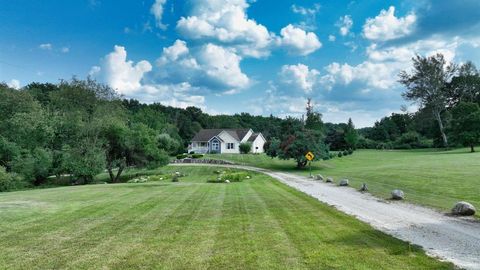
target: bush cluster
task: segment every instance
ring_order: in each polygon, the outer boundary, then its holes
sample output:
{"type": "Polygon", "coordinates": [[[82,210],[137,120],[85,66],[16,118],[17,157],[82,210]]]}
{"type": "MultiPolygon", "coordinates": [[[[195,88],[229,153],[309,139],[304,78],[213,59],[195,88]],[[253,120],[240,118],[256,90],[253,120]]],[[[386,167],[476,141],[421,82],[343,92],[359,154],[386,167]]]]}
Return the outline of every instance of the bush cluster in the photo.
{"type": "Polygon", "coordinates": [[[0,192],[8,191],[13,190],[24,188],[26,184],[20,176],[14,173],[8,173],[4,167],[0,166],[0,192]]]}

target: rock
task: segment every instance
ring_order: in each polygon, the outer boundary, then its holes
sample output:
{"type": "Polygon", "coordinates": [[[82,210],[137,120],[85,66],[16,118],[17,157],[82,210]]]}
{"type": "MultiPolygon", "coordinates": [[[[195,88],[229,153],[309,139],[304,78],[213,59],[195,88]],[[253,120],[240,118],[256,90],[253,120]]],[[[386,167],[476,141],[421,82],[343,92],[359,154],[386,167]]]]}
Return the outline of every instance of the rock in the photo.
{"type": "Polygon", "coordinates": [[[231,182],[227,179],[226,181],[225,179],[225,183],[229,183],[231,182]]]}
{"type": "Polygon", "coordinates": [[[405,196],[403,191],[401,190],[393,190],[391,193],[393,201],[394,200],[403,200],[405,196]]]}
{"type": "Polygon", "coordinates": [[[366,183],[363,183],[360,189],[361,192],[365,192],[368,191],[368,187],[367,187],[366,183]]]}
{"type": "Polygon", "coordinates": [[[246,176],[246,179],[250,179],[251,177],[250,176],[246,176]]]}
{"type": "Polygon", "coordinates": [[[349,180],[347,179],[342,179],[341,181],[340,179],[339,186],[349,186],[349,180]]]}
{"type": "Polygon", "coordinates": [[[326,183],[333,183],[334,181],[335,180],[331,177],[327,177],[326,179],[326,183]]]}
{"type": "Polygon", "coordinates": [[[320,174],[316,175],[315,175],[314,179],[317,180],[323,181],[324,179],[324,177],[320,174]]]}
{"type": "Polygon", "coordinates": [[[453,215],[468,216],[470,216],[474,215],[476,211],[475,207],[471,204],[467,202],[461,201],[462,202],[457,202],[451,211],[453,215]]]}

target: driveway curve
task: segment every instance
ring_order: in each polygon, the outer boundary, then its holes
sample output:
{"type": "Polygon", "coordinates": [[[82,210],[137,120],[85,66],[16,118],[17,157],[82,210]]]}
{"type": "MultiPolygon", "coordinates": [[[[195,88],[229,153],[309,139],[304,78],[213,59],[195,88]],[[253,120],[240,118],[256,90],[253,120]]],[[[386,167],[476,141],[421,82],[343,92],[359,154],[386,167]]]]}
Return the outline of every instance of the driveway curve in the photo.
{"type": "MultiPolygon", "coordinates": [[[[322,202],[333,206],[344,213],[349,214],[383,232],[405,241],[423,247],[428,255],[444,260],[449,261],[462,268],[469,269],[480,269],[480,224],[479,220],[451,217],[429,208],[403,202],[382,200],[367,193],[361,193],[352,188],[340,187],[336,185],[313,180],[305,177],[289,173],[280,172],[248,166],[232,165],[213,165],[217,167],[224,167],[248,170],[263,173],[272,177],[283,183],[315,198],[322,202]]],[[[173,164],[177,166],[213,166],[208,164],[173,164]]]]}

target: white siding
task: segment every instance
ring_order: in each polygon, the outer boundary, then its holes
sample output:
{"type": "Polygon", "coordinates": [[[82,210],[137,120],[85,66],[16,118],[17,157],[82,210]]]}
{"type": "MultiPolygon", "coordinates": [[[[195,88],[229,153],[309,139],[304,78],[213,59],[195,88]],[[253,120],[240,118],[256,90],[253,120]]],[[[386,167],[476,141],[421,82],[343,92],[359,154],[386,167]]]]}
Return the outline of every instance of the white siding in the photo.
{"type": "Polygon", "coordinates": [[[253,141],[252,146],[252,153],[264,153],[264,148],[265,141],[262,135],[259,134],[255,140],[253,141]]]}
{"type": "Polygon", "coordinates": [[[223,141],[221,144],[221,153],[239,153],[239,142],[234,138],[226,132],[222,132],[217,136],[220,137],[223,141]],[[232,143],[234,144],[234,148],[232,149],[227,149],[227,145],[228,143],[232,143]]]}

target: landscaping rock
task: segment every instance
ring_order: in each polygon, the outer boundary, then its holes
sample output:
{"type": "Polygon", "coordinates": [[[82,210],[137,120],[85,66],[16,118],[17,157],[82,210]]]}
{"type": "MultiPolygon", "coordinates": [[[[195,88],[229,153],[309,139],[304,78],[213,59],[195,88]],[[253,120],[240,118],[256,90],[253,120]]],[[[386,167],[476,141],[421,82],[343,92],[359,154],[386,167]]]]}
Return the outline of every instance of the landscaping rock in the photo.
{"type": "Polygon", "coordinates": [[[405,196],[403,191],[401,190],[393,190],[391,193],[392,199],[395,200],[403,200],[405,196]]]}
{"type": "Polygon", "coordinates": [[[366,183],[363,183],[360,189],[361,192],[365,192],[368,191],[368,187],[367,187],[366,183]]]}
{"type": "Polygon", "coordinates": [[[317,180],[323,181],[324,179],[324,177],[320,174],[316,175],[315,175],[314,179],[317,180]]]}
{"type": "Polygon", "coordinates": [[[246,176],[246,179],[250,179],[251,177],[250,176],[246,176]]]}
{"type": "Polygon", "coordinates": [[[476,211],[475,207],[471,204],[467,202],[462,201],[457,203],[456,203],[451,212],[455,215],[466,216],[470,216],[474,215],[476,211]]]}
{"type": "Polygon", "coordinates": [[[341,181],[340,179],[339,186],[349,186],[349,180],[347,179],[342,179],[341,181]]]}
{"type": "Polygon", "coordinates": [[[225,183],[230,183],[230,181],[229,180],[225,180],[225,183]]]}
{"type": "Polygon", "coordinates": [[[331,177],[327,177],[326,182],[327,183],[333,183],[334,181],[335,180],[331,177]]]}

